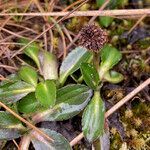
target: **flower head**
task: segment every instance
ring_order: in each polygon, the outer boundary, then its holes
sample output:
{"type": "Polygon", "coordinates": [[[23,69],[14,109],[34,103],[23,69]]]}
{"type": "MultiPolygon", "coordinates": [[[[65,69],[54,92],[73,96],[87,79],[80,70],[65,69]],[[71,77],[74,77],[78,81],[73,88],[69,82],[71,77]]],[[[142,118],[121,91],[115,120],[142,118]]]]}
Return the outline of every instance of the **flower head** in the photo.
{"type": "Polygon", "coordinates": [[[87,25],[81,29],[79,39],[79,45],[84,47],[88,49],[89,50],[96,52],[99,52],[100,50],[104,45],[107,41],[107,33],[99,27],[94,24],[90,25],[87,25]]]}

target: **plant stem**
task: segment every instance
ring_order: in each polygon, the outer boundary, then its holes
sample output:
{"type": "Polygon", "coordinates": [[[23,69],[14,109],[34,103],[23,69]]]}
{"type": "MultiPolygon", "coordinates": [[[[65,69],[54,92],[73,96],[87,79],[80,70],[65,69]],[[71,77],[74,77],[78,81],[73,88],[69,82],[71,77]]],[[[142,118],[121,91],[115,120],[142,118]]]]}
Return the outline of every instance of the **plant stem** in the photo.
{"type": "Polygon", "coordinates": [[[99,53],[93,52],[93,64],[96,68],[97,72],[99,69],[99,61],[100,63],[99,53]]]}

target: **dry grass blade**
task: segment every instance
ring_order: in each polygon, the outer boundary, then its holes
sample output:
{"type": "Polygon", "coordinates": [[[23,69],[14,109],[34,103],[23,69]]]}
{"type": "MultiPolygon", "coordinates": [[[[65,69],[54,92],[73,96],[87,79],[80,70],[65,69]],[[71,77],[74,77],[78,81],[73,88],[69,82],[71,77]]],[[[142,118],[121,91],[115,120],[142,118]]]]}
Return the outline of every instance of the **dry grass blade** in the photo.
{"type": "Polygon", "coordinates": [[[16,146],[18,150],[19,150],[19,147],[16,141],[14,139],[13,142],[16,146]]]}
{"type": "Polygon", "coordinates": [[[55,141],[46,134],[36,127],[26,120],[17,114],[4,104],[1,102],[0,101],[0,106],[4,108],[10,113],[21,121],[23,122],[32,129],[39,133],[40,134],[45,138],[51,142],[55,141]]]}
{"type": "MultiPolygon", "coordinates": [[[[24,29],[25,29],[32,32],[36,34],[39,34],[39,32],[34,30],[31,28],[26,27],[19,24],[16,24],[11,21],[8,22],[4,25],[6,25],[19,28],[24,29]]],[[[4,21],[2,20],[0,20],[0,25],[1,23],[2,22],[4,21]]],[[[3,27],[2,25],[1,27],[3,27]]]]}
{"type": "Polygon", "coordinates": [[[27,38],[20,35],[8,30],[4,28],[0,27],[0,30],[2,30],[17,37],[22,38],[27,38]]]}
{"type": "MultiPolygon", "coordinates": [[[[150,78],[149,78],[141,84],[126,96],[116,104],[109,110],[105,113],[105,118],[109,117],[111,114],[112,114],[127,102],[142,90],[147,86],[150,84],[150,78]]],[[[83,133],[81,133],[69,143],[71,144],[69,145],[73,146],[79,142],[84,136],[83,133]]]]}
{"type": "Polygon", "coordinates": [[[3,28],[8,22],[11,18],[12,17],[8,17],[4,22],[2,22],[0,30],[1,32],[1,28],[3,28]]]}
{"type": "MultiPolygon", "coordinates": [[[[5,38],[1,40],[0,41],[0,45],[2,41],[3,42],[4,42],[16,36],[12,33],[10,36],[8,36],[5,38]]],[[[21,35],[27,32],[27,30],[22,30],[24,31],[20,31],[14,34],[21,35]]],[[[17,35],[17,37],[18,37],[18,36],[17,35]]],[[[23,36],[22,35],[22,37],[23,37],[23,36]]]]}
{"type": "Polygon", "coordinates": [[[75,1],[75,2],[70,4],[69,6],[64,9],[63,8],[63,12],[64,12],[78,4],[82,2],[84,2],[84,0],[79,0],[75,1]]]}
{"type": "MultiPolygon", "coordinates": [[[[84,0],[79,0],[75,2],[69,5],[69,6],[62,10],[62,12],[65,12],[69,9],[82,2],[84,2],[84,0]]],[[[56,19],[60,16],[57,16],[53,19],[56,19]]]]}
{"type": "Polygon", "coordinates": [[[18,68],[11,66],[5,65],[1,65],[0,63],[0,68],[4,68],[9,69],[18,70],[18,68]]]}
{"type": "Polygon", "coordinates": [[[63,30],[70,42],[72,42],[72,38],[70,34],[66,28],[64,27],[66,26],[63,26],[63,30]]]}
{"type": "Polygon", "coordinates": [[[128,32],[129,35],[137,26],[146,16],[147,15],[143,15],[134,25],[128,32]]]}
{"type": "Polygon", "coordinates": [[[57,21],[56,24],[53,24],[49,27],[43,32],[37,36],[37,37],[30,41],[27,45],[23,47],[15,53],[14,54],[12,57],[12,58],[18,54],[33,42],[39,38],[44,34],[51,29],[57,24],[64,20],[69,16],[75,11],[77,10],[83,5],[90,0],[85,0],[85,1],[73,10],[69,12],[66,13],[66,15],[57,21]]]}
{"type": "Polygon", "coordinates": [[[130,16],[135,15],[145,15],[149,16],[150,14],[150,9],[124,9],[120,10],[106,10],[100,11],[100,10],[84,11],[77,11],[73,10],[75,11],[65,12],[48,12],[38,13],[40,12],[36,13],[1,13],[0,16],[63,16],[66,18],[62,18],[60,19],[61,21],[68,17],[83,16],[127,16],[132,15],[130,16]]]}
{"type": "Polygon", "coordinates": [[[0,76],[0,81],[9,80],[1,75],[0,76]]]}
{"type": "MultiPolygon", "coordinates": [[[[106,0],[105,3],[102,3],[104,4],[100,7],[98,11],[101,11],[105,9],[108,4],[109,4],[110,0],[106,0]]],[[[90,20],[89,23],[91,23],[95,20],[97,16],[93,16],[90,20]]]]}

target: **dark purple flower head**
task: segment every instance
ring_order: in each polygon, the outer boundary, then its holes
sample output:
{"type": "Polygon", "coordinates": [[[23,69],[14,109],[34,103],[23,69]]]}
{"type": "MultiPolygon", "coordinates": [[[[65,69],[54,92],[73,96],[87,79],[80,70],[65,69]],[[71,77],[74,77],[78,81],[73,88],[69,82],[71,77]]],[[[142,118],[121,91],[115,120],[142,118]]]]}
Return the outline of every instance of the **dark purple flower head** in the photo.
{"type": "Polygon", "coordinates": [[[107,33],[99,27],[93,24],[91,25],[87,25],[81,29],[79,39],[79,45],[84,47],[91,51],[98,52],[100,51],[103,46],[104,46],[107,41],[107,33]]]}

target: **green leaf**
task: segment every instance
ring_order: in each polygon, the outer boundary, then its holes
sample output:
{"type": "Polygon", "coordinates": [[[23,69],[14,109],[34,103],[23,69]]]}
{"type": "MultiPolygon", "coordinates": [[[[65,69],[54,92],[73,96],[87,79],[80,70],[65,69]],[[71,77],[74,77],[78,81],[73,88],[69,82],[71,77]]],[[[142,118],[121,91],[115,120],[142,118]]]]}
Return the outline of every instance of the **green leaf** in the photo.
{"type": "Polygon", "coordinates": [[[102,16],[100,18],[99,16],[100,23],[103,27],[107,27],[112,23],[113,19],[112,17],[102,16]]]}
{"type": "Polygon", "coordinates": [[[27,83],[23,81],[18,81],[13,84],[0,88],[0,100],[5,103],[13,103],[19,100],[25,96],[29,93],[33,92],[34,90],[35,92],[35,88],[32,85],[27,83]]]}
{"type": "Polygon", "coordinates": [[[19,71],[18,74],[21,79],[30,84],[31,84],[36,87],[38,78],[38,76],[35,70],[28,66],[22,66],[19,71]]]}
{"type": "Polygon", "coordinates": [[[34,135],[31,140],[33,144],[33,146],[35,149],[36,150],[72,150],[72,149],[68,141],[60,134],[56,132],[49,129],[40,128],[40,130],[41,130],[51,137],[54,141],[55,142],[49,142],[42,137],[42,136],[37,133],[38,132],[32,131],[31,134],[34,135]],[[34,138],[35,137],[37,138],[34,138]]]}
{"type": "Polygon", "coordinates": [[[19,120],[9,113],[8,113],[4,111],[0,111],[0,140],[11,140],[19,137],[23,135],[22,134],[26,131],[25,127],[23,127],[23,126],[19,120]]]}
{"type": "Polygon", "coordinates": [[[8,129],[0,129],[0,140],[12,140],[20,137],[25,133],[21,130],[16,126],[16,128],[14,125],[14,128],[8,129]]]}
{"type": "Polygon", "coordinates": [[[120,51],[113,47],[108,45],[104,46],[104,47],[101,52],[101,61],[99,74],[100,78],[103,78],[104,74],[120,61],[122,57],[122,55],[120,51]]]}
{"type": "Polygon", "coordinates": [[[112,71],[108,72],[104,75],[104,79],[109,82],[112,83],[117,83],[121,82],[124,78],[122,74],[115,71],[110,70],[112,71]]]}
{"type": "Polygon", "coordinates": [[[54,82],[55,81],[47,80],[44,82],[42,82],[37,85],[35,93],[36,97],[39,101],[41,104],[42,105],[45,107],[51,107],[55,105],[56,97],[56,86],[54,82]]]}
{"type": "MultiPolygon", "coordinates": [[[[40,66],[39,59],[38,58],[38,54],[40,49],[38,44],[34,42],[33,41],[30,45],[25,48],[24,53],[34,61],[39,68],[40,66]]],[[[23,38],[19,40],[19,42],[25,45],[27,45],[30,41],[26,39],[23,39],[23,38]]]]}
{"type": "Polygon", "coordinates": [[[82,121],[82,128],[84,135],[88,140],[90,142],[94,141],[95,140],[100,136],[103,134],[104,124],[104,116],[105,110],[104,103],[101,98],[100,95],[99,91],[95,91],[94,95],[92,99],[84,111],[82,121]]]}
{"type": "Polygon", "coordinates": [[[61,67],[60,68],[60,78],[59,80],[62,85],[63,85],[66,80],[68,76],[75,72],[75,71],[79,69],[81,63],[83,62],[87,62],[92,56],[92,54],[84,48],[82,47],[77,47],[75,50],[71,51],[68,55],[64,60],[62,63],[61,67]]]}
{"type": "Polygon", "coordinates": [[[0,88],[2,88],[7,87],[7,86],[12,84],[16,82],[17,81],[22,80],[15,74],[10,74],[12,75],[8,75],[6,79],[6,80],[1,81],[0,84],[0,88]]]}
{"type": "MultiPolygon", "coordinates": [[[[111,1],[107,4],[106,8],[109,9],[114,9],[118,7],[120,5],[121,5],[124,0],[109,0],[111,1]]],[[[96,0],[96,3],[98,7],[102,6],[104,4],[105,0],[96,0]]]]}
{"type": "Polygon", "coordinates": [[[98,7],[102,6],[105,1],[106,0],[96,0],[96,3],[98,7]]]}
{"type": "Polygon", "coordinates": [[[23,98],[19,101],[17,107],[19,112],[26,113],[26,114],[31,113],[38,111],[39,103],[35,97],[35,93],[31,93],[29,94],[23,98]]]}
{"type": "Polygon", "coordinates": [[[42,73],[44,77],[45,81],[46,79],[57,80],[58,78],[58,65],[56,56],[49,52],[44,51],[44,52],[39,53],[39,58],[41,66],[42,73]]]}
{"type": "Polygon", "coordinates": [[[96,69],[93,65],[86,63],[82,63],[81,66],[80,66],[83,77],[84,80],[89,87],[94,90],[97,88],[99,81],[99,75],[96,69]]]}
{"type": "Polygon", "coordinates": [[[101,54],[101,58],[102,62],[101,65],[105,65],[110,69],[120,61],[122,57],[122,55],[120,51],[113,47],[108,45],[107,45],[102,49],[101,54]]]}
{"type": "Polygon", "coordinates": [[[13,128],[13,126],[21,123],[18,119],[9,113],[8,113],[4,111],[0,111],[0,128],[3,128],[1,127],[5,128],[9,128],[10,127],[11,129],[11,125],[13,128]]]}
{"type": "Polygon", "coordinates": [[[59,121],[66,120],[80,113],[85,107],[90,100],[92,95],[92,92],[87,86],[78,84],[70,84],[72,85],[68,85],[62,88],[57,91],[57,96],[56,105],[51,109],[46,110],[42,112],[40,112],[33,117],[33,119],[35,122],[48,121],[59,121]]]}

